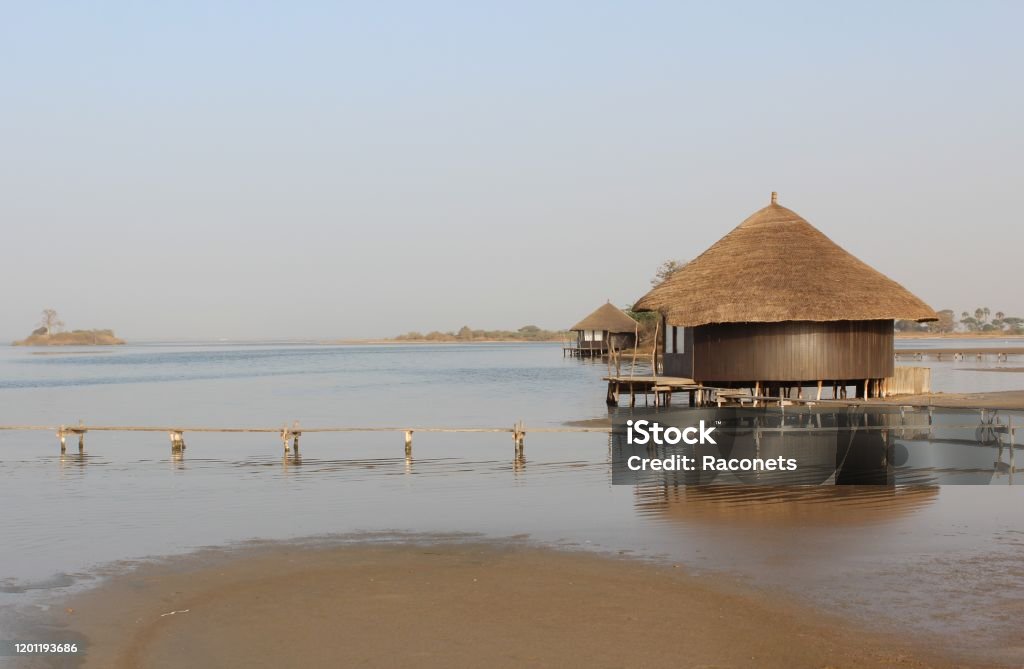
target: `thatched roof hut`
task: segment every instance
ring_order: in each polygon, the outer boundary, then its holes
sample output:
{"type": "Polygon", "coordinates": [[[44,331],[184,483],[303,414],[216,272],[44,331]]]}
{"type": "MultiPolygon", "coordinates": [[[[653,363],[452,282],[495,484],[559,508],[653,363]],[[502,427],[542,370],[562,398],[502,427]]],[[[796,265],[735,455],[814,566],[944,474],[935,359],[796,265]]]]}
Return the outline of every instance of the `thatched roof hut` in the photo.
{"type": "Polygon", "coordinates": [[[671,325],[691,327],[712,323],[803,321],[937,320],[937,314],[927,305],[900,285],[853,256],[793,211],[778,204],[774,199],[772,203],[756,212],[699,256],[638,300],[634,308],[639,311],[660,311],[671,325]]]}
{"type": "Polygon", "coordinates": [[[665,340],[664,373],[689,378],[708,385],[778,390],[817,383],[819,390],[826,381],[839,388],[854,385],[867,396],[883,390],[885,379],[893,376],[893,320],[936,321],[937,313],[899,284],[848,253],[796,213],[779,205],[773,192],[772,201],[636,302],[634,310],[660,312],[665,340]]]}
{"type": "Polygon", "coordinates": [[[595,331],[613,333],[634,333],[638,323],[625,312],[609,302],[601,306],[569,329],[573,331],[595,331]]]}
{"type": "Polygon", "coordinates": [[[619,350],[635,345],[635,335],[638,323],[625,312],[608,302],[600,307],[569,329],[577,334],[576,344],[562,351],[577,357],[603,356],[611,350],[619,350]]]}

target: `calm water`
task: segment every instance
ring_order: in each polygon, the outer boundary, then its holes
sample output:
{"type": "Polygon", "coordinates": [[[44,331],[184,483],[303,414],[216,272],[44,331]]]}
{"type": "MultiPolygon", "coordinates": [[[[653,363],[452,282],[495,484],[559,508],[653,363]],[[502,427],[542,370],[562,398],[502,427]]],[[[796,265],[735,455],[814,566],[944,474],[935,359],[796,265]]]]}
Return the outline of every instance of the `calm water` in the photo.
{"type": "MultiPolygon", "coordinates": [[[[167,555],[248,539],[277,539],[358,532],[472,532],[494,537],[529,535],[534,541],[671,560],[699,570],[724,570],[748,581],[778,588],[879,625],[942,635],[974,653],[1024,659],[1024,648],[1010,648],[1007,635],[1020,628],[1024,604],[1024,486],[1007,486],[1007,477],[990,477],[992,486],[928,486],[887,490],[813,489],[802,491],[637,488],[610,485],[608,437],[600,434],[528,434],[524,462],[515,464],[510,434],[416,434],[412,461],[406,461],[401,434],[306,434],[299,457],[283,455],[277,435],[188,434],[184,458],[172,458],[166,434],[91,433],[82,456],[72,442],[63,458],[52,432],[0,432],[0,606],[27,606],[88,582],[92,568],[117,560],[167,555]]],[[[225,426],[333,425],[508,426],[521,419],[529,426],[559,426],[568,421],[605,417],[603,365],[561,358],[560,344],[475,346],[288,346],[150,345],[45,356],[22,348],[0,348],[0,424],[171,424],[225,426]]],[[[996,362],[927,363],[935,390],[984,391],[1024,388],[1024,374],[963,371],[996,362]]]]}

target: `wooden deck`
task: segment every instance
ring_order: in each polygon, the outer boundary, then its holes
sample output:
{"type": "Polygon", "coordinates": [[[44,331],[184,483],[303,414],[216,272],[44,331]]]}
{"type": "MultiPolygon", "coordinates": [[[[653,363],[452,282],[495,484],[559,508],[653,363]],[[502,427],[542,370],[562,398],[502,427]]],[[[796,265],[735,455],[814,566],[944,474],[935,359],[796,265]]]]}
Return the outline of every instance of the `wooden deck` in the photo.
{"type": "Polygon", "coordinates": [[[1002,346],[1000,347],[961,347],[896,349],[895,354],[896,360],[904,360],[908,359],[923,360],[928,358],[951,361],[972,359],[979,360],[986,358],[993,358],[1005,361],[1010,356],[1024,356],[1024,347],[1016,346],[1002,346]]]}
{"type": "Polygon", "coordinates": [[[636,406],[636,396],[641,393],[647,401],[647,395],[654,395],[654,405],[658,407],[662,400],[667,406],[671,400],[672,393],[678,391],[685,391],[689,393],[691,406],[700,400],[699,394],[706,389],[687,378],[663,376],[633,376],[613,375],[602,378],[608,382],[607,405],[617,405],[622,394],[628,393],[630,397],[630,406],[636,406]]]}
{"type": "Polygon", "coordinates": [[[583,347],[572,345],[574,346],[563,346],[563,357],[589,358],[598,357],[603,357],[609,353],[609,348],[600,346],[592,347],[583,347]]]}

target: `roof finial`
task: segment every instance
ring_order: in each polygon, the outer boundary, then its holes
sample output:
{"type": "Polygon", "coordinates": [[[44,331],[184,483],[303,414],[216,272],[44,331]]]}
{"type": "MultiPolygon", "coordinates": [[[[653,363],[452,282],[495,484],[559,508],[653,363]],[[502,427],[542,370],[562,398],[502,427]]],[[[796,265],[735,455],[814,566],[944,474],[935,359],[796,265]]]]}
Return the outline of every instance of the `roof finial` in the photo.
{"type": "Polygon", "coordinates": [[[775,205],[776,203],[777,205],[778,194],[777,192],[773,191],[771,194],[771,204],[775,205]]]}

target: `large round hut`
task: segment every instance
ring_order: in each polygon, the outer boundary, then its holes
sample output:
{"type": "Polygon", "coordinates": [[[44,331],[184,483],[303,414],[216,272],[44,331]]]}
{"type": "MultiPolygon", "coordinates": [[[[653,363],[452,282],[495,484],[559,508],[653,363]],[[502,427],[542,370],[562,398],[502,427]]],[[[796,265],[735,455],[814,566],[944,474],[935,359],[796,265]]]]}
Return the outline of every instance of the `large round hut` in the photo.
{"type": "Polygon", "coordinates": [[[924,322],[938,319],[934,310],[906,289],[845,251],[795,212],[779,205],[773,192],[771,204],[754,213],[731,232],[637,301],[634,310],[660,312],[665,336],[663,374],[688,378],[704,385],[754,389],[762,393],[814,386],[830,385],[837,388],[856,387],[858,395],[869,396],[880,393],[894,372],[894,319],[924,322]]]}
{"type": "Polygon", "coordinates": [[[577,335],[574,345],[563,350],[579,357],[588,357],[605,355],[611,349],[620,350],[634,345],[638,323],[634,319],[622,310],[608,302],[591,313],[569,329],[577,335]]]}

